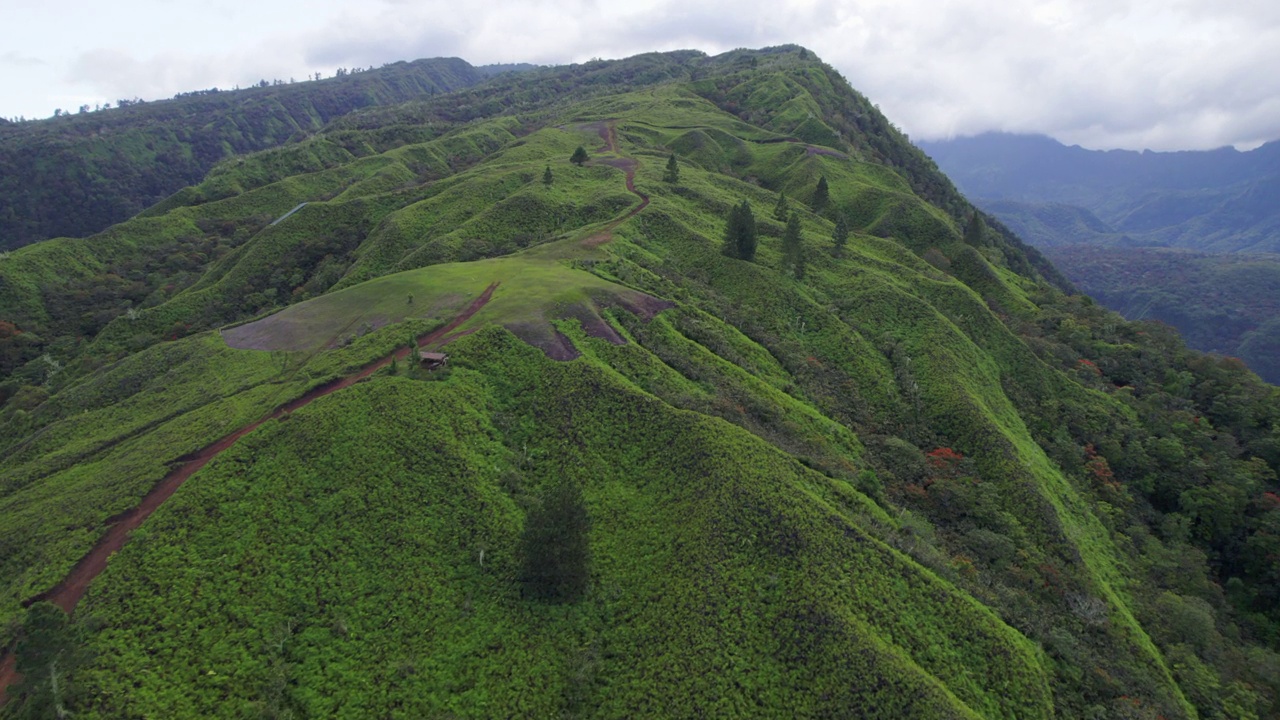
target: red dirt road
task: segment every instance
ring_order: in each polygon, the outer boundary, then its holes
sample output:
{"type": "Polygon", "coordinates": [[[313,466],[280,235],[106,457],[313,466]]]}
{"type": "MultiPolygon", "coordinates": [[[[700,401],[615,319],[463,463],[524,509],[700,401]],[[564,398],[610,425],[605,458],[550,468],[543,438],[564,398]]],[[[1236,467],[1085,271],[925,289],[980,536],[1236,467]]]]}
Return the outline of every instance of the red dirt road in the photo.
{"type": "MultiPolygon", "coordinates": [[[[641,199],[640,204],[618,218],[610,222],[598,233],[583,240],[582,245],[586,247],[596,247],[612,240],[612,230],[622,223],[631,218],[646,208],[650,201],[649,196],[638,191],[634,184],[637,165],[637,161],[631,158],[620,157],[616,159],[603,159],[598,162],[624,170],[625,176],[625,185],[627,190],[641,199]]],[[[616,131],[613,122],[598,124],[598,131],[601,137],[607,144],[597,152],[607,151],[617,153],[616,131]]]]}
{"type": "MultiPolygon", "coordinates": [[[[93,580],[106,568],[109,557],[127,544],[130,533],[137,528],[192,475],[241,438],[266,422],[301,408],[319,398],[355,384],[396,360],[408,358],[410,350],[404,347],[348,376],[313,389],[302,396],[279,407],[263,418],[243,427],[184,459],[184,463],[166,476],[144,497],[139,505],[115,518],[106,533],[86,556],[79,561],[65,578],[55,587],[24,602],[24,607],[39,601],[49,601],[71,615],[93,580]]],[[[488,302],[497,286],[494,282],[460,314],[446,325],[418,338],[417,345],[421,347],[437,343],[449,333],[468,320],[488,302]]],[[[0,706],[4,703],[6,689],[20,678],[16,672],[16,661],[12,652],[5,652],[0,659],[0,706]]]]}

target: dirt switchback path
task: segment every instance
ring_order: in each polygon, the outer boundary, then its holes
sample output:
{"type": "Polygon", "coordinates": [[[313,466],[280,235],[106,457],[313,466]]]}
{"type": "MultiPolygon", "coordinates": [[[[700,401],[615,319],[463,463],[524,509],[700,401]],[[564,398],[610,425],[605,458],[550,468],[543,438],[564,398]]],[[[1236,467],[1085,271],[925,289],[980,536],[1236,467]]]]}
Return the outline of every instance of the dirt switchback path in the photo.
{"type": "MultiPolygon", "coordinates": [[[[189,478],[215,457],[236,443],[240,438],[256,429],[266,422],[292,412],[319,398],[350,386],[366,378],[395,360],[408,358],[411,349],[403,347],[393,353],[366,366],[353,374],[310,390],[302,396],[279,407],[263,418],[239,429],[197,452],[182,459],[184,463],[166,476],[144,497],[139,505],[109,520],[110,527],[89,553],[76,564],[68,575],[55,587],[24,602],[25,607],[39,601],[50,601],[68,614],[72,613],[92,582],[106,567],[109,558],[127,543],[130,533],[137,528],[189,478]]],[[[488,302],[497,286],[495,282],[487,287],[480,296],[449,323],[417,339],[417,346],[422,347],[437,343],[449,333],[468,320],[488,302]]],[[[0,706],[4,703],[6,689],[18,679],[14,654],[10,650],[0,657],[0,706]]]]}
{"type": "Polygon", "coordinates": [[[631,218],[646,208],[650,201],[649,196],[637,190],[634,183],[638,162],[631,158],[624,157],[618,154],[615,123],[611,122],[606,124],[600,123],[598,132],[606,144],[600,151],[607,151],[619,156],[615,158],[604,158],[597,162],[621,169],[625,172],[625,184],[628,191],[640,198],[641,202],[623,215],[611,221],[597,233],[583,240],[582,244],[587,247],[596,247],[612,240],[612,230],[622,223],[631,218]]]}

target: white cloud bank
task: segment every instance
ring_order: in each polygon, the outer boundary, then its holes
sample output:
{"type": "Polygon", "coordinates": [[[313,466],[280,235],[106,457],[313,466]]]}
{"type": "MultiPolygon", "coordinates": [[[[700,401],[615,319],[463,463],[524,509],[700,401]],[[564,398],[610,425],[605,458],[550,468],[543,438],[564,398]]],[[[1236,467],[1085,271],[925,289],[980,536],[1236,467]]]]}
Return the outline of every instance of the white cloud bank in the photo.
{"type": "MultiPolygon", "coordinates": [[[[188,11],[187,32],[224,33],[215,41],[150,47],[143,32],[131,32],[128,45],[113,44],[110,31],[74,44],[61,60],[18,46],[12,57],[38,56],[61,69],[57,82],[71,82],[94,96],[155,98],[212,86],[247,85],[261,78],[300,78],[312,72],[435,56],[458,56],[477,64],[499,62],[570,63],[595,57],[616,58],[653,50],[695,48],[710,52],[793,42],[812,48],[915,138],[934,139],[993,130],[1042,133],[1090,147],[1183,149],[1254,145],[1280,136],[1280,4],[1269,0],[1134,0],[1033,0],[1021,4],[990,0],[640,0],[624,3],[583,0],[495,0],[482,4],[440,0],[318,0],[305,4],[280,0],[255,13],[237,15],[225,1],[188,11]]],[[[146,23],[149,2],[120,10],[132,23],[146,23]]],[[[46,88],[49,95],[67,96],[66,86],[46,88]]],[[[167,23],[182,23],[168,4],[167,23]]],[[[0,103],[7,102],[8,90],[0,84],[0,103]]]]}

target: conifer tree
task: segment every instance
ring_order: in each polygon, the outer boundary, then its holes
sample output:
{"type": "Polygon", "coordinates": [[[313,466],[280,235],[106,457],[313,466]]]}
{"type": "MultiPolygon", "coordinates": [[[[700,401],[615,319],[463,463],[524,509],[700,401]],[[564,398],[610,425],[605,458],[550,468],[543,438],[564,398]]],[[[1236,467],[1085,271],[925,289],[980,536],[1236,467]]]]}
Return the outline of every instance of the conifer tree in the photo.
{"type": "Polygon", "coordinates": [[[572,155],[570,161],[575,164],[581,166],[589,159],[589,155],[583,146],[578,146],[572,155]]]}
{"type": "Polygon", "coordinates": [[[849,234],[850,233],[847,220],[843,213],[840,213],[837,218],[834,231],[832,236],[836,255],[841,257],[847,243],[849,234]]]}
{"type": "Polygon", "coordinates": [[[590,521],[580,490],[572,482],[562,481],[543,495],[540,502],[528,513],[517,551],[521,564],[520,577],[527,596],[554,602],[573,602],[586,593],[589,577],[589,555],[588,536],[590,521]]]}
{"type": "Polygon", "coordinates": [[[788,220],[789,212],[789,206],[784,192],[780,196],[778,202],[775,207],[773,213],[774,218],[780,222],[785,222],[788,220]]]}
{"type": "Polygon", "coordinates": [[[829,187],[825,176],[821,176],[816,188],[812,204],[815,213],[822,213],[825,209],[829,201],[829,187]]]}
{"type": "Polygon", "coordinates": [[[679,184],[679,166],[674,153],[669,157],[663,179],[666,183],[679,184]]]}
{"type": "Polygon", "coordinates": [[[965,228],[964,233],[964,242],[974,247],[982,247],[985,243],[986,226],[979,213],[975,210],[965,228]]]}
{"type": "Polygon", "coordinates": [[[548,164],[545,170],[543,176],[542,181],[545,186],[550,187],[553,183],[553,174],[551,169],[548,164]]]}
{"type": "Polygon", "coordinates": [[[749,261],[753,261],[757,243],[757,225],[752,211],[748,201],[744,200],[740,205],[736,206],[730,211],[724,240],[723,253],[727,256],[749,261]]]}
{"type": "Polygon", "coordinates": [[[792,212],[788,220],[782,243],[782,266],[784,271],[792,271],[797,279],[802,279],[804,275],[804,260],[802,240],[801,234],[802,230],[800,218],[797,212],[792,212]]]}

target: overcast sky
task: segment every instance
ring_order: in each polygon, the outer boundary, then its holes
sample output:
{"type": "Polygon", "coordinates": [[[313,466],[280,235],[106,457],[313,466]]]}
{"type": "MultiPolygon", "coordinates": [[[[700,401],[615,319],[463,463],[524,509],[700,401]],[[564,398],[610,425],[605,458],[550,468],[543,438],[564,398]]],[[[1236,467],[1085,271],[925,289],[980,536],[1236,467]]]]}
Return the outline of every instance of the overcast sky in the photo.
{"type": "Polygon", "coordinates": [[[201,0],[0,1],[0,116],[47,117],[55,110],[127,98],[157,99],[182,91],[291,78],[424,57],[459,56],[475,64],[506,62],[562,64],[656,50],[695,48],[709,53],[793,42],[812,48],[915,139],[936,139],[991,130],[1046,133],[1066,142],[1097,148],[1201,149],[1229,145],[1245,148],[1280,137],[1280,3],[1275,0],[809,0],[490,0],[480,3],[451,0],[201,0]]]}

